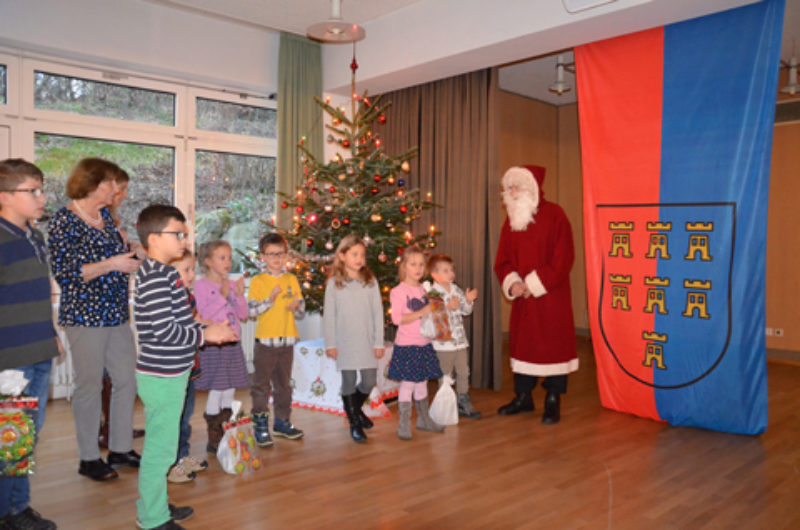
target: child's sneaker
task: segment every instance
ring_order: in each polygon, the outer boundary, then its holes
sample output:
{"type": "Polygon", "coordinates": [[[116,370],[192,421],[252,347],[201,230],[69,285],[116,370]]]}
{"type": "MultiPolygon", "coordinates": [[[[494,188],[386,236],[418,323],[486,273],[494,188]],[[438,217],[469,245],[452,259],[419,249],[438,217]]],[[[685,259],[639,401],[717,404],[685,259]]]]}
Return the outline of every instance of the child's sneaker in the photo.
{"type": "Polygon", "coordinates": [[[472,419],[478,419],[482,417],[481,413],[474,409],[471,402],[470,395],[465,393],[466,394],[458,394],[457,399],[458,415],[462,417],[466,417],[472,419]]]}
{"type": "Polygon", "coordinates": [[[274,436],[286,438],[292,440],[296,440],[302,438],[304,434],[302,431],[294,427],[288,419],[283,419],[275,418],[273,426],[273,432],[274,436]]]}
{"type": "Polygon", "coordinates": [[[196,475],[194,472],[190,471],[182,465],[183,459],[181,461],[173,466],[168,473],[167,478],[168,482],[176,484],[181,484],[191,482],[195,479],[196,475]]]}
{"type": "Polygon", "coordinates": [[[195,473],[203,472],[208,468],[208,464],[206,460],[201,460],[196,458],[192,456],[187,456],[182,458],[179,462],[187,471],[195,473]]]}

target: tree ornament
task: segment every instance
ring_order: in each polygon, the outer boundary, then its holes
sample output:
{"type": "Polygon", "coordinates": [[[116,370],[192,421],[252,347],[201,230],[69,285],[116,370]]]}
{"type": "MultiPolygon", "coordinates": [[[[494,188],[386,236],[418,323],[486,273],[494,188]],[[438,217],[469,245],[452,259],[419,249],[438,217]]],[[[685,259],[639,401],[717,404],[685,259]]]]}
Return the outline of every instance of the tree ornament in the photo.
{"type": "Polygon", "coordinates": [[[333,206],[331,205],[325,205],[324,208],[323,208],[326,213],[328,213],[332,212],[333,208],[333,206]]]}
{"type": "Polygon", "coordinates": [[[347,174],[349,175],[353,175],[355,172],[355,168],[351,166],[348,166],[346,170],[347,174]]]}
{"type": "Polygon", "coordinates": [[[410,224],[411,220],[411,218],[407,216],[407,217],[404,218],[404,223],[406,224],[410,224]]]}
{"type": "Polygon", "coordinates": [[[372,238],[368,235],[370,234],[365,234],[363,238],[362,239],[365,245],[368,246],[373,242],[372,238]]]}
{"type": "Polygon", "coordinates": [[[378,117],[378,122],[381,124],[385,124],[387,120],[386,116],[384,114],[380,114],[378,117]]]}
{"type": "Polygon", "coordinates": [[[342,142],[342,146],[346,148],[347,148],[351,145],[349,140],[348,139],[344,139],[342,142]]]}
{"type": "Polygon", "coordinates": [[[333,118],[332,121],[333,126],[338,126],[343,122],[337,118],[333,118]]]}
{"type": "Polygon", "coordinates": [[[344,173],[342,173],[338,175],[338,180],[343,181],[346,179],[346,174],[344,173]]]}
{"type": "Polygon", "coordinates": [[[401,187],[405,185],[405,183],[404,179],[398,179],[397,182],[398,187],[401,187]]]}
{"type": "MultiPolygon", "coordinates": [[[[399,207],[399,211],[404,214],[408,212],[408,207],[404,204],[399,207]]],[[[301,210],[297,210],[301,212],[303,211],[301,210]]],[[[299,207],[297,208],[301,208],[303,207],[299,207]]]]}
{"type": "Polygon", "coordinates": [[[376,182],[377,183],[381,181],[381,176],[377,174],[373,177],[374,182],[376,182]]]}
{"type": "Polygon", "coordinates": [[[428,246],[431,248],[435,248],[437,244],[435,240],[431,240],[428,242],[428,246]]]}
{"type": "Polygon", "coordinates": [[[382,252],[378,255],[378,260],[382,263],[384,263],[388,260],[387,255],[382,252]]]}
{"type": "Polygon", "coordinates": [[[404,195],[404,190],[400,189],[396,191],[398,192],[396,193],[398,198],[402,198],[404,195]]]}
{"type": "Polygon", "coordinates": [[[408,161],[403,161],[401,165],[401,168],[403,172],[408,173],[411,171],[411,167],[408,161]]]}
{"type": "Polygon", "coordinates": [[[395,183],[395,180],[393,175],[390,175],[387,180],[388,184],[390,184],[390,185],[395,183]]]}
{"type": "Polygon", "coordinates": [[[313,246],[313,239],[309,238],[306,241],[306,245],[309,247],[313,246]]]}
{"type": "Polygon", "coordinates": [[[282,202],[281,204],[281,208],[284,209],[288,208],[288,204],[286,202],[282,202]]]}
{"type": "Polygon", "coordinates": [[[371,221],[375,222],[379,222],[382,220],[382,216],[381,215],[376,213],[377,214],[372,214],[370,217],[371,221]]]}
{"type": "Polygon", "coordinates": [[[335,193],[336,189],[335,186],[330,186],[328,189],[328,190],[331,194],[335,193]]]}
{"type": "Polygon", "coordinates": [[[342,224],[344,224],[346,226],[350,225],[350,221],[351,222],[349,218],[345,218],[343,219],[342,220],[342,224]]]}
{"type": "Polygon", "coordinates": [[[330,240],[325,243],[325,247],[328,251],[332,251],[334,249],[334,245],[332,241],[331,242],[330,240]]]}
{"type": "Polygon", "coordinates": [[[300,205],[301,206],[297,206],[296,209],[297,213],[302,214],[304,211],[304,207],[300,205]]]}
{"type": "Polygon", "coordinates": [[[331,226],[333,229],[337,229],[340,228],[341,224],[341,222],[338,218],[334,218],[331,222],[331,226]]]}
{"type": "Polygon", "coordinates": [[[303,289],[308,290],[311,288],[311,284],[309,281],[305,281],[302,283],[303,289]]]}
{"type": "Polygon", "coordinates": [[[362,170],[363,170],[365,166],[365,162],[362,160],[358,165],[359,169],[362,170]]]}
{"type": "Polygon", "coordinates": [[[374,195],[379,193],[379,189],[376,187],[374,187],[370,190],[373,195],[374,195]]]}

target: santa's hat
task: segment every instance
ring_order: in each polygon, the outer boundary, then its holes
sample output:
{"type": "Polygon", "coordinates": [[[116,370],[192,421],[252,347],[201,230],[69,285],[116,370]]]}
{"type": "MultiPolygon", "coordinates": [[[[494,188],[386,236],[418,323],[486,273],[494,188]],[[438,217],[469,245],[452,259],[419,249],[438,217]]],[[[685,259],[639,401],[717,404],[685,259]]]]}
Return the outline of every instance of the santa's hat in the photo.
{"type": "Polygon", "coordinates": [[[545,176],[546,170],[544,167],[532,165],[527,165],[523,166],[517,166],[509,168],[502,177],[502,184],[504,188],[514,185],[524,189],[537,189],[541,190],[545,176]]]}

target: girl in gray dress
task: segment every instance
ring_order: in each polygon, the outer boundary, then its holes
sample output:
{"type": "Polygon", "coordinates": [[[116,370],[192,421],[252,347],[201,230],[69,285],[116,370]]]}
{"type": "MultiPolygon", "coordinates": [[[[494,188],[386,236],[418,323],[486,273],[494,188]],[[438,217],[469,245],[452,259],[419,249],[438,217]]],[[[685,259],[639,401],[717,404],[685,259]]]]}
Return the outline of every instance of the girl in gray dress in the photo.
{"type": "Polygon", "coordinates": [[[337,248],[331,275],[326,285],[323,315],[326,355],[335,360],[342,376],[341,394],[350,427],[351,436],[355,442],[366,442],[365,430],[374,426],[363,412],[362,405],[376,383],[378,359],[384,355],[384,328],[382,304],[377,280],[372,272],[366,265],[366,246],[358,236],[352,234],[343,238],[337,248]],[[356,384],[359,372],[361,380],[356,384]]]}

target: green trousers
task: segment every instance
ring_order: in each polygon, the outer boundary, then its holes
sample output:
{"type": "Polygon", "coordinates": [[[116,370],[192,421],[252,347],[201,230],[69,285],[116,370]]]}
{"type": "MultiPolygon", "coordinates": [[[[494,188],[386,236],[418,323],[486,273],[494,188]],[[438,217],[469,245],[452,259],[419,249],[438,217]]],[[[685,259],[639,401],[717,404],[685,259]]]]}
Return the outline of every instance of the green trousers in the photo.
{"type": "Polygon", "coordinates": [[[144,405],[145,421],[145,435],[138,480],[139,498],[137,502],[137,518],[141,527],[147,529],[156,527],[167,522],[170,518],[168,503],[166,476],[176,457],[178,444],[180,421],[184,403],[189,371],[176,377],[160,377],[136,372],[136,378],[139,396],[144,405]]]}

